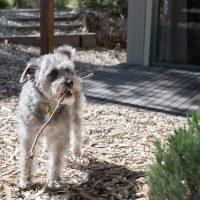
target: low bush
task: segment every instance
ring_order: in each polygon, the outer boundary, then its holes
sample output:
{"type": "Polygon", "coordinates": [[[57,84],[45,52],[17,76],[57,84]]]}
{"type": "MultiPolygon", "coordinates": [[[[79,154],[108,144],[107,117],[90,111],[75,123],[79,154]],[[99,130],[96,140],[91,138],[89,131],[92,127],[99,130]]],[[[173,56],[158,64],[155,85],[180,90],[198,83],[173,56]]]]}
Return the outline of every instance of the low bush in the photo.
{"type": "Polygon", "coordinates": [[[188,126],[184,128],[180,128],[176,130],[174,135],[169,136],[166,144],[162,146],[158,140],[155,144],[156,146],[156,161],[150,166],[150,170],[147,175],[148,181],[150,188],[149,196],[151,200],[200,200],[200,113],[195,112],[191,114],[188,118],[188,126]]]}

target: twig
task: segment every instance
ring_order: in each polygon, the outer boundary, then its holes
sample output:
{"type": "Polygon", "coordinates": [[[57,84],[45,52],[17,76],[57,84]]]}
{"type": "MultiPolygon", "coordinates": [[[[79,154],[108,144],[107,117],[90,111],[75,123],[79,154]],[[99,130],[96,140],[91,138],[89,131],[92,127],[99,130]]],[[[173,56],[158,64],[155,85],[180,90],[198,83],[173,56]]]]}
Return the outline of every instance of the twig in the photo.
{"type": "Polygon", "coordinates": [[[82,79],[84,80],[89,79],[95,74],[91,73],[81,78],[82,79]]]}
{"type": "MultiPolygon", "coordinates": [[[[40,135],[45,128],[49,123],[54,116],[55,113],[58,109],[61,103],[65,97],[66,94],[64,94],[60,99],[57,104],[52,114],[45,124],[41,127],[41,128],[37,133],[32,145],[30,150],[26,158],[27,159],[33,159],[34,155],[34,153],[33,152],[37,141],[40,135]]],[[[89,74],[83,77],[80,78],[83,80],[88,79],[92,77],[93,75],[93,73],[92,73],[90,74],[89,74]]]]}

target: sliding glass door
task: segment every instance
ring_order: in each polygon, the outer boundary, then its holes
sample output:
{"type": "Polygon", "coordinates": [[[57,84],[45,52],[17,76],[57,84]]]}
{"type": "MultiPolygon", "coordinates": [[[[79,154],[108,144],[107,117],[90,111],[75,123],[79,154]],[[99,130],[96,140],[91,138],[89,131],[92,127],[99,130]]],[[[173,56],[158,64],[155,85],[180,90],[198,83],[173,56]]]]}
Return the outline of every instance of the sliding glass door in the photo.
{"type": "Polygon", "coordinates": [[[153,34],[153,42],[152,46],[153,54],[152,53],[153,58],[152,62],[156,65],[177,66],[198,66],[200,69],[200,0],[155,0],[155,4],[154,11],[157,11],[157,15],[154,16],[154,26],[152,34],[153,34]]]}

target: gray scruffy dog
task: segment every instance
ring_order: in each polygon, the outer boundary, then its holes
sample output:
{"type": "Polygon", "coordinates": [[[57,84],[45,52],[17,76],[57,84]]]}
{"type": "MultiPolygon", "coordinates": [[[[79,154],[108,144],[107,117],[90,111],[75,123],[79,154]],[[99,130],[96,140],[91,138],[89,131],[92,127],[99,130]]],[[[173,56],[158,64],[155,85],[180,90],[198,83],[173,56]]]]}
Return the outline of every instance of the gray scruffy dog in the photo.
{"type": "Polygon", "coordinates": [[[47,116],[51,109],[53,110],[61,97],[65,92],[66,96],[65,99],[48,126],[44,129],[43,133],[46,137],[49,154],[49,184],[52,186],[58,185],[61,180],[61,170],[63,157],[66,149],[70,143],[71,134],[73,133],[74,149],[76,153],[80,154],[80,146],[82,142],[82,112],[85,99],[82,90],[81,79],[76,76],[74,63],[75,49],[69,46],[64,46],[59,48],[52,54],[44,55],[36,59],[32,59],[28,64],[21,77],[20,83],[25,83],[22,88],[19,100],[19,122],[18,139],[19,141],[21,158],[20,159],[20,171],[21,169],[20,186],[25,187],[31,183],[32,167],[32,159],[25,159],[32,145],[34,139],[37,132],[47,120],[47,116]]]}

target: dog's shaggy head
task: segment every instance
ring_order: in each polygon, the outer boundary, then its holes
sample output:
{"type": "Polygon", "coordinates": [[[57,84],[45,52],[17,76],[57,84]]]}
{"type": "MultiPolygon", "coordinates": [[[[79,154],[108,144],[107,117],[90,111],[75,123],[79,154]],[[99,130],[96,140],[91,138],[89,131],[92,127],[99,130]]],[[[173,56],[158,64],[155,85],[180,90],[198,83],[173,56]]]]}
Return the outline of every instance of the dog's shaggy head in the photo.
{"type": "Polygon", "coordinates": [[[59,100],[63,94],[66,94],[66,99],[65,97],[64,103],[69,104],[73,104],[75,97],[76,93],[78,93],[82,88],[80,80],[75,74],[75,68],[74,64],[75,54],[75,49],[69,46],[64,46],[59,48],[52,54],[44,55],[36,59],[32,59],[28,64],[26,68],[22,74],[20,81],[20,83],[25,83],[28,79],[33,82],[35,86],[50,102],[59,100]]]}

